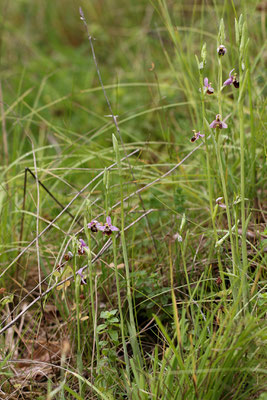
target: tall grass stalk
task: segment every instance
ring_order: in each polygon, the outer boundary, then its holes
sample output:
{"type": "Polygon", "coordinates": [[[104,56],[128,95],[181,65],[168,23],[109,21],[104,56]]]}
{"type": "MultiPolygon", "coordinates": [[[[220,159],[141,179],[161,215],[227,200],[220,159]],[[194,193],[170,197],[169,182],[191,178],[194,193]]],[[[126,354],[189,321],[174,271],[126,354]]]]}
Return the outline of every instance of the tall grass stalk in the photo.
{"type": "Polygon", "coordinates": [[[237,292],[237,280],[240,275],[238,269],[238,264],[236,251],[235,244],[233,236],[232,228],[232,224],[229,204],[228,195],[226,184],[225,175],[225,170],[224,172],[221,156],[221,141],[222,143],[220,132],[220,130],[217,126],[216,131],[216,139],[213,134],[213,138],[215,142],[216,154],[218,163],[221,182],[223,191],[223,195],[226,208],[227,221],[228,225],[228,229],[230,240],[231,249],[233,262],[233,273],[235,277],[233,283],[232,287],[234,300],[237,300],[238,297],[237,292]]]}
{"type": "Polygon", "coordinates": [[[124,201],[123,178],[123,174],[121,161],[118,143],[116,138],[113,133],[113,145],[115,152],[116,156],[116,160],[118,167],[120,185],[121,207],[121,231],[120,231],[124,262],[125,266],[126,277],[127,299],[129,310],[129,316],[130,322],[129,326],[130,334],[130,341],[132,345],[134,354],[135,360],[138,364],[138,367],[141,368],[142,364],[142,360],[138,342],[137,337],[136,325],[135,324],[133,307],[131,287],[130,276],[130,271],[128,259],[127,248],[124,230],[125,225],[124,206],[124,201]]]}
{"type": "MultiPolygon", "coordinates": [[[[91,381],[93,377],[94,356],[95,354],[95,349],[96,347],[97,361],[97,366],[98,368],[100,357],[99,340],[98,336],[96,319],[97,317],[95,310],[95,300],[93,280],[93,275],[92,252],[92,243],[91,232],[89,231],[87,222],[85,219],[84,228],[88,243],[88,252],[87,256],[89,272],[89,285],[91,304],[91,311],[93,331],[93,344],[92,348],[91,371],[91,381]]],[[[90,221],[92,220],[92,216],[91,203],[89,198],[87,205],[87,209],[89,220],[90,221]]]]}
{"type": "Polygon", "coordinates": [[[251,192],[253,200],[255,199],[256,191],[256,135],[255,131],[254,114],[254,109],[252,93],[253,91],[252,85],[251,70],[250,62],[248,57],[246,57],[247,61],[246,63],[246,67],[248,72],[248,77],[247,82],[249,101],[250,120],[251,142],[251,157],[250,157],[252,165],[251,170],[251,177],[252,175],[251,184],[251,192]]]}
{"type": "MultiPolygon", "coordinates": [[[[76,257],[77,249],[77,243],[74,243],[75,239],[73,239],[73,245],[74,251],[73,264],[75,288],[75,292],[76,314],[76,324],[77,330],[76,334],[77,346],[77,369],[81,377],[83,374],[83,364],[82,360],[81,341],[81,328],[80,315],[81,311],[80,302],[80,279],[79,275],[76,274],[77,268],[77,255],[76,257]]],[[[79,392],[81,396],[83,391],[82,386],[82,381],[83,380],[79,379],[79,392]]]]}
{"type": "Polygon", "coordinates": [[[241,280],[241,286],[243,301],[243,307],[245,307],[248,303],[249,290],[246,277],[248,268],[247,249],[246,239],[247,225],[245,209],[245,173],[246,175],[245,166],[245,143],[244,120],[244,113],[243,109],[244,105],[244,90],[245,90],[248,72],[246,70],[246,74],[243,73],[243,65],[245,68],[245,62],[246,54],[248,46],[247,33],[246,23],[244,21],[242,28],[242,33],[240,42],[239,53],[239,72],[241,85],[240,90],[238,101],[239,133],[240,131],[240,173],[241,177],[240,181],[241,207],[242,240],[242,257],[241,280]]]}
{"type": "Polygon", "coordinates": [[[112,237],[113,245],[113,252],[115,276],[116,280],[116,285],[118,301],[118,305],[120,317],[120,328],[121,332],[124,355],[124,357],[126,366],[126,370],[128,382],[130,382],[130,366],[129,359],[126,342],[125,335],[124,325],[125,323],[123,315],[121,299],[120,290],[120,279],[118,270],[117,255],[117,250],[116,237],[114,233],[112,237]]]}

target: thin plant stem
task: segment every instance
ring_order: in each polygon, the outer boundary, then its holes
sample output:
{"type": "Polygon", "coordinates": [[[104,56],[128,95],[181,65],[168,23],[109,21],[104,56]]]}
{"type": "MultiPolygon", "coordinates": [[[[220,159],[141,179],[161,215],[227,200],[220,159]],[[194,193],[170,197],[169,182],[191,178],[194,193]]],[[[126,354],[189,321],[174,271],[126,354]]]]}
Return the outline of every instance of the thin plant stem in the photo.
{"type": "MultiPolygon", "coordinates": [[[[60,207],[62,209],[66,208],[65,207],[52,193],[38,178],[38,183],[48,194],[60,207]]],[[[66,212],[79,226],[83,226],[82,225],[79,221],[76,221],[76,217],[68,210],[66,210],[66,212]]],[[[36,181],[37,179],[37,178],[31,170],[30,168],[26,167],[25,170],[26,180],[27,178],[27,172],[29,172],[36,181]]],[[[25,207],[25,202],[24,205],[25,207]]]]}
{"type": "Polygon", "coordinates": [[[114,266],[116,282],[116,285],[118,301],[118,305],[120,317],[120,325],[122,340],[124,355],[124,360],[125,358],[127,376],[130,383],[130,366],[128,353],[126,343],[124,327],[124,319],[122,309],[120,290],[120,280],[118,271],[117,256],[116,237],[113,233],[112,237],[113,245],[113,256],[114,262],[113,260],[114,266]]]}
{"type": "Polygon", "coordinates": [[[123,183],[121,178],[120,188],[121,192],[121,199],[122,203],[121,208],[121,240],[123,253],[123,257],[125,266],[126,276],[127,298],[129,309],[130,324],[131,330],[130,335],[134,353],[138,357],[135,361],[139,361],[139,368],[142,364],[137,337],[136,328],[135,324],[133,308],[132,297],[130,277],[130,271],[128,258],[126,241],[125,237],[124,228],[124,218],[123,195],[123,183]]]}
{"type": "Polygon", "coordinates": [[[256,145],[255,132],[254,115],[254,111],[252,93],[252,88],[251,75],[249,61],[247,61],[247,65],[248,77],[247,81],[248,89],[249,101],[250,119],[251,141],[251,154],[252,170],[251,174],[252,178],[251,185],[251,193],[253,197],[255,197],[256,191],[256,145]]]}
{"type": "Polygon", "coordinates": [[[240,183],[241,205],[241,213],[242,235],[242,257],[241,282],[241,286],[243,301],[243,307],[248,303],[248,291],[246,275],[248,267],[247,251],[246,240],[246,224],[245,201],[245,143],[244,124],[243,101],[243,97],[239,99],[238,108],[239,121],[240,133],[240,168],[241,178],[240,183]]]}
{"type": "Polygon", "coordinates": [[[121,240],[123,253],[123,257],[125,266],[126,280],[127,296],[127,300],[129,309],[130,325],[131,332],[130,333],[130,341],[131,341],[135,358],[138,363],[140,368],[142,365],[142,361],[139,347],[137,337],[134,315],[133,309],[132,294],[131,289],[130,274],[130,270],[128,258],[126,241],[125,236],[125,227],[124,204],[124,194],[122,169],[120,156],[119,151],[118,143],[114,134],[113,137],[113,144],[115,151],[116,155],[116,159],[118,167],[120,185],[121,207],[121,240]]]}
{"type": "MultiPolygon", "coordinates": [[[[6,166],[8,166],[8,138],[6,126],[6,119],[5,114],[3,97],[2,90],[2,83],[0,79],[0,109],[2,116],[2,123],[3,141],[3,146],[5,162],[6,166]]],[[[7,187],[7,192],[8,190],[8,185],[7,187]]]]}
{"type": "Polygon", "coordinates": [[[172,253],[171,240],[169,243],[169,247],[170,271],[170,279],[171,287],[172,301],[174,317],[175,324],[177,337],[180,353],[182,358],[182,346],[181,331],[179,317],[177,306],[177,303],[175,295],[174,287],[173,268],[172,253]]]}
{"type": "MultiPolygon", "coordinates": [[[[93,276],[92,253],[92,242],[91,233],[88,228],[86,221],[85,224],[85,231],[88,242],[88,258],[89,280],[89,285],[91,304],[91,310],[93,329],[94,334],[93,341],[92,351],[91,368],[91,379],[93,383],[93,367],[94,361],[95,349],[96,347],[97,355],[97,366],[99,365],[100,357],[99,341],[96,324],[96,320],[97,316],[95,311],[96,309],[94,294],[93,281],[93,276]]],[[[89,220],[91,221],[92,218],[91,205],[89,202],[88,210],[89,220]]],[[[95,296],[97,296],[96,292],[95,291],[95,296]]]]}
{"type": "Polygon", "coordinates": [[[192,299],[192,293],[191,289],[190,282],[187,269],[186,260],[185,261],[184,247],[183,242],[180,242],[180,248],[182,259],[186,280],[188,291],[190,298],[190,302],[192,299]]]}
{"type": "MultiPolygon", "coordinates": [[[[237,261],[237,259],[235,245],[233,238],[232,227],[231,217],[230,212],[228,196],[225,178],[221,156],[220,144],[221,142],[221,137],[219,133],[219,129],[217,126],[216,131],[216,137],[215,141],[216,153],[218,162],[221,181],[223,191],[223,195],[226,207],[226,211],[228,227],[231,247],[232,254],[233,260],[233,272],[236,277],[238,276],[237,261]]],[[[233,295],[236,299],[237,298],[236,293],[236,283],[233,288],[233,295]]]]}
{"type": "Polygon", "coordinates": [[[218,72],[218,99],[219,113],[222,117],[222,95],[221,91],[222,85],[222,65],[221,56],[218,56],[219,71],[218,72]]]}
{"type": "MultiPolygon", "coordinates": [[[[207,135],[205,134],[206,161],[206,165],[208,178],[208,184],[209,202],[211,217],[214,235],[215,242],[219,241],[218,240],[218,236],[215,221],[213,202],[213,188],[211,175],[210,160],[210,155],[207,135]]],[[[200,75],[199,73],[200,79],[201,95],[202,117],[202,131],[204,132],[206,118],[205,101],[203,87],[203,75],[200,69],[200,75]]],[[[218,247],[217,251],[217,255],[219,268],[220,276],[222,280],[223,290],[225,291],[226,290],[223,270],[220,253],[220,249],[218,247]]]]}
{"type": "MultiPolygon", "coordinates": [[[[38,240],[39,231],[39,227],[40,205],[40,191],[37,168],[37,162],[36,157],[33,140],[32,140],[30,136],[28,134],[28,137],[31,143],[33,156],[34,166],[36,178],[37,202],[36,200],[36,240],[37,265],[38,273],[39,289],[40,301],[42,317],[44,318],[45,323],[47,322],[44,310],[44,306],[42,296],[42,287],[41,283],[42,281],[41,270],[40,253],[39,238],[38,240]]],[[[48,333],[46,329],[45,331],[46,341],[48,346],[49,340],[48,333]]],[[[51,354],[49,351],[49,357],[50,361],[52,361],[51,354]]],[[[55,373],[54,370],[53,368],[53,372],[55,373]]]]}
{"type": "MultiPolygon", "coordinates": [[[[80,283],[79,279],[80,279],[79,275],[76,274],[77,270],[77,263],[76,249],[75,247],[73,262],[73,266],[75,278],[75,292],[76,314],[76,322],[77,330],[76,334],[77,342],[77,370],[79,371],[79,375],[82,375],[82,370],[81,365],[82,367],[81,346],[81,336],[80,315],[80,283]]],[[[79,378],[79,391],[81,395],[82,393],[82,382],[79,378]]]]}

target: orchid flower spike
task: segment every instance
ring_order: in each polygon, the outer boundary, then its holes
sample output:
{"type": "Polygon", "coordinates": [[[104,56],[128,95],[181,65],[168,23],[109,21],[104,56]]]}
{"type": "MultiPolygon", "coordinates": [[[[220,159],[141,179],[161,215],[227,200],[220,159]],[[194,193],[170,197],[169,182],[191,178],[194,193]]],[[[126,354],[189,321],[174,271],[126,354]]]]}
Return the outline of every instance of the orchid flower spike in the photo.
{"type": "Polygon", "coordinates": [[[85,278],[82,272],[83,270],[83,268],[80,268],[77,272],[77,273],[81,278],[81,284],[86,284],[85,278]]]}
{"type": "Polygon", "coordinates": [[[191,131],[195,134],[194,135],[191,139],[190,141],[193,143],[194,142],[200,138],[198,137],[205,137],[205,134],[201,134],[199,130],[199,132],[196,132],[195,130],[191,131]]]}
{"type": "Polygon", "coordinates": [[[236,76],[236,74],[232,75],[232,72],[235,70],[233,69],[232,69],[229,74],[229,78],[223,83],[223,86],[227,86],[232,84],[237,88],[239,88],[239,81],[237,81],[236,76]]]}
{"type": "Polygon", "coordinates": [[[227,50],[225,46],[224,45],[220,45],[217,49],[217,52],[219,56],[224,56],[227,52],[227,50]]]}
{"type": "Polygon", "coordinates": [[[214,88],[212,88],[211,83],[210,84],[207,77],[205,77],[204,80],[204,88],[203,88],[205,93],[209,94],[209,95],[214,93],[214,88]]]}
{"type": "Polygon", "coordinates": [[[219,127],[221,129],[226,129],[228,126],[225,122],[221,121],[221,116],[222,115],[218,114],[217,113],[216,118],[210,125],[210,128],[214,128],[219,127]]]}
{"type": "Polygon", "coordinates": [[[99,224],[97,220],[93,220],[89,223],[87,224],[89,225],[87,225],[89,229],[91,229],[92,232],[98,232],[98,230],[99,224]]]}
{"type": "Polygon", "coordinates": [[[88,249],[88,247],[84,241],[83,239],[79,239],[80,244],[78,250],[78,254],[82,255],[83,254],[85,253],[85,249],[88,249]]]}
{"type": "Polygon", "coordinates": [[[103,225],[98,224],[98,230],[102,231],[105,234],[109,236],[110,235],[115,231],[119,231],[119,229],[111,224],[111,217],[108,216],[106,219],[106,223],[103,225]]]}

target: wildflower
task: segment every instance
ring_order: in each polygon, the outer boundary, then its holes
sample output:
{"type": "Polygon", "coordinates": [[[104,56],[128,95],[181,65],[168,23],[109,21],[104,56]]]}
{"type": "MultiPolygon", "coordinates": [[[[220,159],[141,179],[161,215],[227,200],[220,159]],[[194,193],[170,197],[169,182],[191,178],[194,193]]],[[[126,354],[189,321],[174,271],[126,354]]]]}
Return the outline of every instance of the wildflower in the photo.
{"type": "Polygon", "coordinates": [[[236,76],[236,74],[232,75],[231,75],[234,70],[235,69],[232,69],[229,74],[229,78],[225,81],[223,85],[226,86],[231,85],[233,82],[233,85],[237,88],[239,88],[239,81],[237,81],[236,76]]]}
{"type": "Polygon", "coordinates": [[[99,224],[97,220],[93,220],[87,225],[89,229],[91,229],[92,232],[97,232],[98,230],[98,228],[99,224]]]}
{"type": "Polygon", "coordinates": [[[119,231],[119,229],[111,224],[111,217],[108,216],[106,219],[106,223],[103,225],[98,224],[98,229],[108,236],[112,234],[113,231],[119,231]]]}
{"type": "Polygon", "coordinates": [[[234,70],[235,69],[232,69],[229,74],[229,78],[222,84],[225,86],[230,85],[232,84],[234,80],[234,76],[232,75],[231,75],[234,70]]]}
{"type": "Polygon", "coordinates": [[[190,141],[193,143],[194,142],[200,138],[198,137],[204,137],[205,135],[206,134],[201,134],[199,130],[199,132],[196,132],[195,130],[191,131],[195,134],[194,135],[191,139],[190,141]]]}
{"type": "Polygon", "coordinates": [[[226,209],[226,205],[222,202],[223,198],[224,197],[219,197],[216,199],[216,203],[217,203],[219,207],[226,209]]]}
{"type": "Polygon", "coordinates": [[[83,268],[80,268],[77,272],[77,273],[81,278],[81,284],[86,284],[86,281],[82,272],[83,270],[83,268]]]}
{"type": "Polygon", "coordinates": [[[239,88],[239,81],[236,80],[236,77],[233,82],[233,84],[235,88],[239,88]]]}
{"type": "Polygon", "coordinates": [[[227,50],[225,46],[224,45],[220,45],[217,49],[217,52],[219,56],[224,56],[227,52],[227,50]]]}
{"type": "Polygon", "coordinates": [[[214,128],[219,127],[221,129],[226,129],[228,126],[225,122],[221,121],[221,116],[222,115],[218,114],[217,113],[216,118],[210,125],[210,128],[214,128]]]}
{"type": "Polygon", "coordinates": [[[88,249],[88,247],[84,241],[83,239],[79,239],[80,244],[78,250],[78,254],[82,255],[83,254],[85,253],[85,249],[88,249]]]}
{"type": "Polygon", "coordinates": [[[183,240],[182,236],[178,233],[177,233],[173,235],[173,239],[179,241],[177,242],[182,242],[183,240]]]}
{"type": "Polygon", "coordinates": [[[73,255],[71,251],[67,251],[69,252],[64,255],[64,259],[67,261],[71,260],[73,257],[73,255]]]}
{"type": "Polygon", "coordinates": [[[203,88],[205,93],[209,94],[209,95],[214,93],[214,88],[212,88],[211,83],[210,84],[207,77],[205,78],[204,79],[204,88],[203,88]]]}

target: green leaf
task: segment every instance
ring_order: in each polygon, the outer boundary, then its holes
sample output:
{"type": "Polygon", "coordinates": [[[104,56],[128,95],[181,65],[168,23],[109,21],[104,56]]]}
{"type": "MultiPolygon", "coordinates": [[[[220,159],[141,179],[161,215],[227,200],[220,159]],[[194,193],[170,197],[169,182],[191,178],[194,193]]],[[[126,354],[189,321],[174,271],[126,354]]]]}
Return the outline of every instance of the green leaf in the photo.
{"type": "Polygon", "coordinates": [[[115,315],[116,314],[118,310],[116,309],[112,310],[108,312],[112,315],[115,315]]]}
{"type": "Polygon", "coordinates": [[[107,319],[111,318],[111,317],[117,313],[117,309],[113,309],[115,310],[107,311],[102,311],[100,315],[100,318],[107,319]]]}
{"type": "Polygon", "coordinates": [[[99,344],[100,348],[107,346],[108,342],[106,341],[99,341],[99,344]]]}
{"type": "Polygon", "coordinates": [[[107,325],[105,324],[101,324],[97,326],[97,332],[99,333],[104,331],[107,327],[107,325]]]}
{"type": "Polygon", "coordinates": [[[118,332],[114,330],[110,331],[109,330],[109,335],[112,340],[114,341],[118,341],[118,332]]]}
{"type": "Polygon", "coordinates": [[[119,321],[120,320],[116,317],[112,317],[114,318],[110,318],[108,322],[112,324],[114,323],[118,323],[119,321]]]}
{"type": "Polygon", "coordinates": [[[108,319],[110,315],[109,311],[102,311],[100,315],[100,318],[107,319],[108,319]]]}

